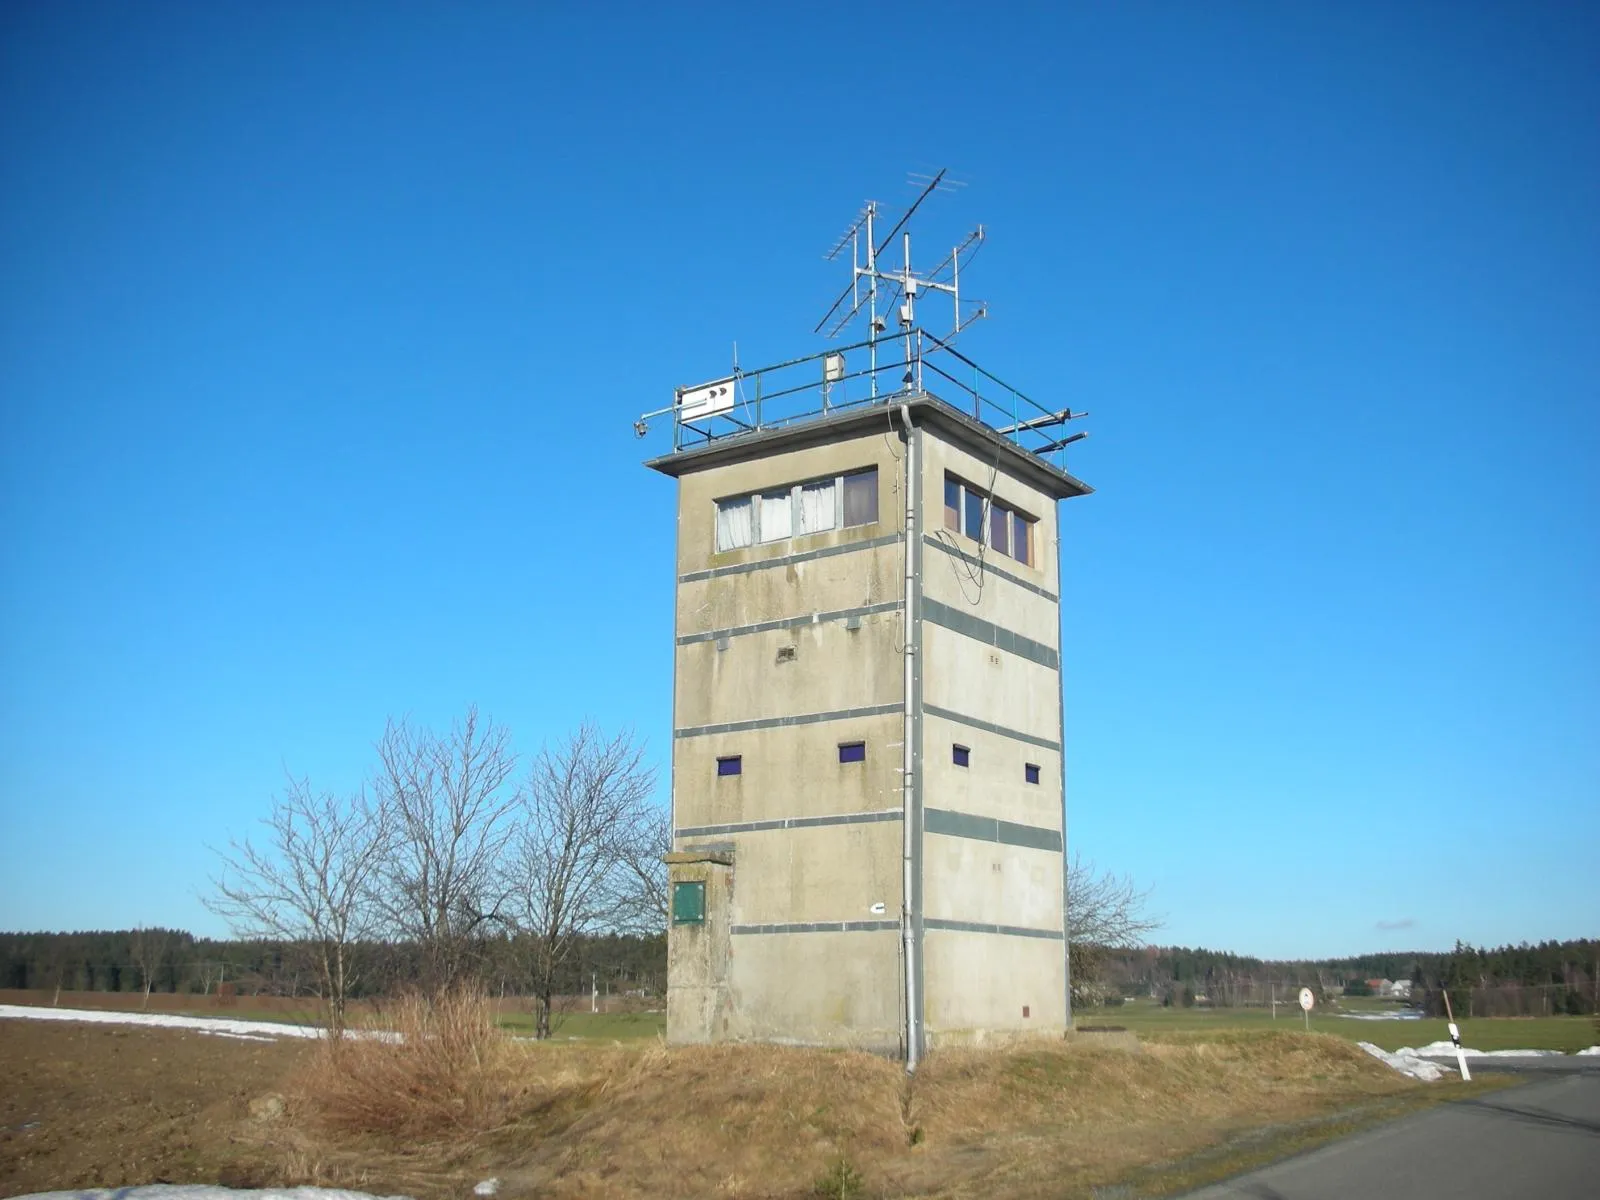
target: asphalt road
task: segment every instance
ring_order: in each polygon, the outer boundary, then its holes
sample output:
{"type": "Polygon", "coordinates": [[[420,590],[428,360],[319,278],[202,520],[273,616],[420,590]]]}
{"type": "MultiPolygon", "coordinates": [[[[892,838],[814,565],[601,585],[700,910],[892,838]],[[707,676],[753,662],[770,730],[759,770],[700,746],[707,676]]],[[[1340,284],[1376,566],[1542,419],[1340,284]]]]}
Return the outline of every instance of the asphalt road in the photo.
{"type": "Polygon", "coordinates": [[[1190,1200],[1350,1200],[1354,1197],[1398,1197],[1404,1200],[1495,1200],[1530,1197],[1552,1200],[1600,1198],[1600,1071],[1586,1070],[1552,1077],[1536,1068],[1526,1085],[1451,1104],[1333,1143],[1311,1152],[1191,1194],[1190,1200]]]}

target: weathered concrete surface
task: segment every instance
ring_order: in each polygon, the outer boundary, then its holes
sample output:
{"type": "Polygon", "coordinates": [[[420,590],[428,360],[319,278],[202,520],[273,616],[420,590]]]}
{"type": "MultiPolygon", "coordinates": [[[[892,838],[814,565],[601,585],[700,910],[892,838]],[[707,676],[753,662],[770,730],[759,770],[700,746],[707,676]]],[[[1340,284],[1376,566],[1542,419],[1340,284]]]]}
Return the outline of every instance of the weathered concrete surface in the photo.
{"type": "MultiPolygon", "coordinates": [[[[904,645],[920,641],[920,688],[911,696],[921,784],[912,811],[944,814],[943,832],[918,832],[914,892],[927,919],[960,928],[919,927],[919,1000],[929,1042],[1062,1034],[1065,1027],[1065,945],[1062,935],[1061,731],[1056,496],[1071,494],[1008,446],[977,456],[950,425],[921,427],[918,621],[904,613],[906,446],[898,420],[883,419],[833,436],[802,430],[765,440],[750,455],[727,453],[706,469],[661,468],[679,477],[673,797],[677,849],[715,847],[729,858],[725,884],[707,888],[708,923],[669,930],[669,1040],[757,1039],[900,1049],[903,1028],[902,863],[904,645]],[[877,470],[877,521],[721,552],[715,546],[716,501],[868,469],[877,470]],[[1031,562],[1021,563],[946,528],[942,493],[948,471],[1033,519],[1031,562]],[[839,745],[865,742],[865,762],[839,763],[839,745]],[[740,775],[718,776],[717,758],[740,755],[740,775]],[[971,750],[965,769],[951,762],[957,742],[971,750]],[[1039,784],[1025,782],[1027,763],[1039,767],[1039,784]],[[974,635],[1002,629],[1004,645],[974,635]]],[[[672,878],[700,878],[694,864],[677,864],[672,878]]]]}

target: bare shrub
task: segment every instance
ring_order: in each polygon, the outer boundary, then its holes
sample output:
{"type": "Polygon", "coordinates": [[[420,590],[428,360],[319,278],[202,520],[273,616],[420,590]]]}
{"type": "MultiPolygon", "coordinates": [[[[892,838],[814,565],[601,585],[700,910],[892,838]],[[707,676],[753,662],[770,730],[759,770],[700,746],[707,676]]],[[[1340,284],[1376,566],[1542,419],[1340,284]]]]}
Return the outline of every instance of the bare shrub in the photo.
{"type": "Polygon", "coordinates": [[[494,1002],[475,987],[461,986],[431,996],[413,993],[385,1007],[383,1031],[369,1030],[357,1038],[324,1040],[298,1083],[306,1105],[323,1124],[336,1131],[378,1134],[412,1139],[470,1135],[490,1129],[500,1121],[515,1091],[507,1086],[508,1038],[494,1023],[494,1002]]]}

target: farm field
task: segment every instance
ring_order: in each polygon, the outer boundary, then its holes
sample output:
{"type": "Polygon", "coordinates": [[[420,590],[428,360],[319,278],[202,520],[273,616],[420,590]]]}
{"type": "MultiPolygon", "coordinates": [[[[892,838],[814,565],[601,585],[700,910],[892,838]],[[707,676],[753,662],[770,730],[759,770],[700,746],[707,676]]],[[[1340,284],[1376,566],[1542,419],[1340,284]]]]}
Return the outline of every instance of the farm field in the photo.
{"type": "MultiPolygon", "coordinates": [[[[1166,1008],[1142,997],[1116,1007],[1079,1009],[1075,1014],[1075,1026],[1121,1026],[1143,1038],[1158,1038],[1165,1034],[1202,1034],[1241,1030],[1300,1032],[1306,1027],[1298,1004],[1279,1004],[1276,1020],[1267,1008],[1166,1008]]],[[[1464,1046],[1479,1050],[1520,1049],[1556,1050],[1571,1053],[1600,1043],[1600,1032],[1593,1017],[1477,1018],[1458,1022],[1464,1046]]],[[[1449,1038],[1446,1021],[1439,1019],[1403,1020],[1354,1019],[1317,1008],[1310,1017],[1311,1032],[1330,1034],[1352,1041],[1367,1041],[1391,1052],[1405,1046],[1416,1047],[1449,1038]]],[[[1341,1011],[1357,1013],[1392,1011],[1394,1007],[1359,1001],[1346,1004],[1341,1011]]]]}
{"type": "MultiPolygon", "coordinates": [[[[1341,1040],[1266,1031],[1153,1044],[1136,1053],[1080,1041],[1007,1050],[935,1052],[909,1086],[898,1064],[866,1054],[753,1046],[669,1049],[646,1039],[617,1044],[501,1042],[469,1089],[471,1117],[445,1115],[427,1126],[340,1107],[340,1094],[362,1105],[376,1094],[371,1087],[332,1085],[323,1046],[302,1039],[250,1044],[179,1029],[25,1021],[0,1021],[0,1054],[8,1079],[0,1095],[0,1193],[156,1182],[221,1182],[237,1186],[317,1184],[433,1200],[458,1199],[484,1177],[500,1178],[502,1200],[539,1196],[792,1196],[820,1194],[875,1196],[1086,1196],[1109,1186],[1128,1196],[1167,1194],[1405,1112],[1503,1086],[1504,1081],[1413,1083],[1341,1040]]],[[[406,1071],[405,1050],[386,1043],[361,1043],[383,1070],[406,1071]]]]}

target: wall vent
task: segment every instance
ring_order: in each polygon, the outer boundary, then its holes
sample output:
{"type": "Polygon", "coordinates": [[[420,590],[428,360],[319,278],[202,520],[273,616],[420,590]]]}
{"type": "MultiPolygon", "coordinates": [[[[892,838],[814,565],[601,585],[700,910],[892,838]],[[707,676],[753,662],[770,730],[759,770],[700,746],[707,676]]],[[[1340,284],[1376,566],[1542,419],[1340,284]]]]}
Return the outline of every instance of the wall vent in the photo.
{"type": "Polygon", "coordinates": [[[795,646],[785,646],[778,649],[776,660],[779,664],[794,662],[796,659],[797,651],[795,646]]]}

